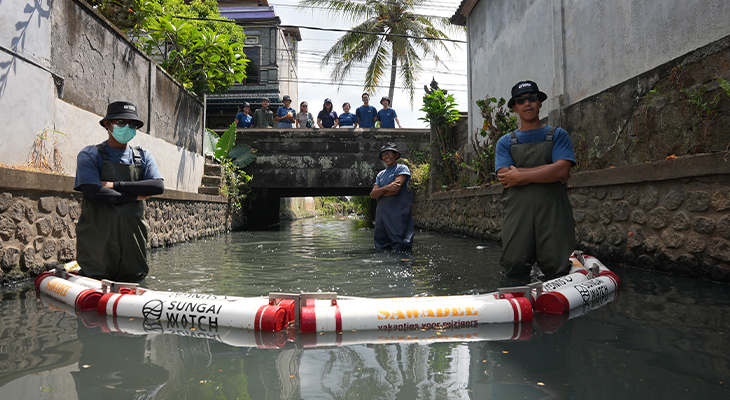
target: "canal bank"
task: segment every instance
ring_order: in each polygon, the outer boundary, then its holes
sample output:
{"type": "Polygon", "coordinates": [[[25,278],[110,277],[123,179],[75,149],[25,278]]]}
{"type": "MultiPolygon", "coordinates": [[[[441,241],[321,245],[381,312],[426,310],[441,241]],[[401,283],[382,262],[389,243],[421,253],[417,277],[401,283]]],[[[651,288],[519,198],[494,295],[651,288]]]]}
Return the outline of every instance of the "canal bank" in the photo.
{"type": "MultiPolygon", "coordinates": [[[[555,315],[537,314],[531,323],[508,327],[506,336],[496,324],[482,324],[478,328],[413,331],[346,331],[336,335],[245,331],[218,326],[106,316],[93,311],[74,311],[44,297],[36,298],[32,283],[0,289],[0,349],[0,393],[6,398],[30,400],[103,398],[198,399],[220,398],[281,399],[600,399],[721,399],[730,397],[729,370],[730,293],[724,285],[608,264],[622,279],[619,297],[595,309],[588,307],[575,314],[555,315]],[[351,338],[371,339],[354,342],[351,338]]],[[[495,242],[418,230],[411,254],[375,251],[371,232],[362,229],[364,221],[323,217],[284,222],[275,230],[228,233],[150,251],[150,273],[141,285],[157,290],[205,295],[258,296],[273,292],[336,292],[340,295],[375,298],[472,294],[493,291],[500,285],[499,245],[495,242]]]]}
{"type": "MultiPolygon", "coordinates": [[[[76,223],[80,214],[82,193],[73,191],[74,177],[3,168],[0,168],[0,255],[0,280],[3,284],[28,279],[43,271],[54,261],[70,261],[76,258],[76,223]]],[[[150,247],[157,248],[241,228],[244,222],[230,212],[227,198],[220,196],[204,195],[167,189],[164,194],[147,200],[146,219],[149,226],[150,247]]]]}
{"type": "MultiPolygon", "coordinates": [[[[603,260],[669,273],[703,278],[724,283],[730,282],[730,184],[730,163],[727,152],[696,155],[657,162],[574,174],[569,182],[569,196],[576,224],[575,241],[576,247],[603,260]]],[[[425,229],[499,241],[501,232],[501,184],[480,188],[464,189],[418,196],[413,207],[415,226],[425,229]]]]}

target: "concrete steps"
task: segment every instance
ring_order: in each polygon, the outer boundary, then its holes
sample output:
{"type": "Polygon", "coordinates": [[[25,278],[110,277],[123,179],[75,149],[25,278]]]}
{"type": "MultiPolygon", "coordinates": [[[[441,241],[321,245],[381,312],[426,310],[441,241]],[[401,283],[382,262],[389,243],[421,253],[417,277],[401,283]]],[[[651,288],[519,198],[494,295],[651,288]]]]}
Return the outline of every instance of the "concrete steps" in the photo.
{"type": "Polygon", "coordinates": [[[206,163],[204,167],[204,175],[201,181],[201,185],[198,189],[198,194],[216,195],[220,195],[221,178],[222,172],[220,164],[216,164],[215,161],[209,160],[206,159],[206,163]]]}

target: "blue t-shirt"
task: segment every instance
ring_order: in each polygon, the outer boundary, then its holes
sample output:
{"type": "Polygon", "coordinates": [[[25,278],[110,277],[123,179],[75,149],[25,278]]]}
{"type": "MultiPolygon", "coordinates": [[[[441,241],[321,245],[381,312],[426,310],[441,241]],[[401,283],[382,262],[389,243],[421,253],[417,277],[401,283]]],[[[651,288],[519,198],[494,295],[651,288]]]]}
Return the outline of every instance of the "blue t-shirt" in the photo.
{"type": "Polygon", "coordinates": [[[394,181],[397,176],[402,175],[408,175],[403,188],[407,189],[410,178],[410,171],[406,165],[398,164],[395,165],[387,168],[379,172],[374,185],[378,185],[379,187],[383,187],[390,183],[394,181]]]}
{"type": "Polygon", "coordinates": [[[377,113],[378,119],[381,123],[380,124],[380,128],[395,128],[395,119],[397,115],[394,109],[389,108],[387,109],[382,109],[377,113]]]}
{"type": "Polygon", "coordinates": [[[331,128],[335,125],[335,121],[338,117],[337,113],[333,110],[329,112],[329,113],[323,110],[321,111],[320,111],[317,117],[318,120],[321,120],[322,126],[322,127],[327,128],[331,128]]]}
{"type": "Polygon", "coordinates": [[[366,106],[362,105],[356,109],[356,116],[358,121],[359,127],[364,128],[374,128],[375,126],[374,119],[377,113],[377,109],[372,106],[366,106]]]}
{"type": "MultiPolygon", "coordinates": [[[[552,162],[560,160],[566,160],[571,161],[572,165],[576,164],[575,156],[569,134],[563,128],[556,128],[553,137],[552,162]]],[[[510,134],[506,134],[499,139],[496,147],[495,166],[497,171],[502,168],[507,168],[514,165],[514,161],[511,155],[511,145],[510,134]]],[[[522,144],[540,142],[545,140],[547,134],[552,127],[547,125],[538,129],[523,131],[517,131],[518,143],[522,144]]]]}
{"type": "MultiPolygon", "coordinates": [[[[285,117],[290,112],[292,116],[296,116],[296,111],[293,109],[282,106],[278,108],[276,115],[280,117],[285,117]]],[[[293,123],[289,120],[280,120],[282,121],[278,121],[278,128],[293,128],[293,123]]]]}
{"type": "Polygon", "coordinates": [[[246,114],[242,112],[236,115],[235,119],[239,121],[237,125],[237,128],[249,128],[252,124],[252,116],[246,114]]]}
{"type": "MultiPolygon", "coordinates": [[[[79,190],[80,185],[89,184],[100,185],[100,177],[103,161],[102,157],[96,145],[90,145],[81,150],[77,157],[77,165],[74,189],[79,190]]],[[[143,180],[156,179],[161,179],[163,178],[157,167],[154,159],[148,151],[141,149],[140,153],[143,169],[143,180]]],[[[133,153],[130,145],[125,149],[117,149],[109,146],[105,140],[103,143],[109,155],[109,161],[115,163],[134,164],[133,153]]]]}
{"type": "Polygon", "coordinates": [[[357,120],[357,116],[351,113],[344,113],[339,115],[339,125],[342,127],[352,127],[357,120]]]}

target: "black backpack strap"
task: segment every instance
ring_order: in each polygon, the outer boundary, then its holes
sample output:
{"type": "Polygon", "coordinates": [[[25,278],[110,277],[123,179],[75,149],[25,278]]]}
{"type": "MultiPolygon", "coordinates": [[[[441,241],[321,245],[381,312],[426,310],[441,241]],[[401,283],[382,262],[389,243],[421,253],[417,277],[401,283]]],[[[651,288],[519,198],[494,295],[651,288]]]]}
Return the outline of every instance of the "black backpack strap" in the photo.
{"type": "Polygon", "coordinates": [[[142,148],[139,146],[135,147],[131,147],[133,156],[134,163],[137,167],[142,165],[142,148]]]}
{"type": "Polygon", "coordinates": [[[518,131],[514,131],[510,133],[510,141],[511,145],[519,144],[518,143],[518,139],[516,135],[516,132],[518,131]]]}
{"type": "Polygon", "coordinates": [[[555,127],[551,127],[551,128],[547,134],[546,135],[546,141],[553,141],[553,139],[554,133],[557,128],[555,127]]]}
{"type": "Polygon", "coordinates": [[[97,144],[96,146],[102,158],[102,160],[108,161],[109,159],[109,155],[106,149],[105,148],[104,143],[99,143],[101,144],[97,144]]]}

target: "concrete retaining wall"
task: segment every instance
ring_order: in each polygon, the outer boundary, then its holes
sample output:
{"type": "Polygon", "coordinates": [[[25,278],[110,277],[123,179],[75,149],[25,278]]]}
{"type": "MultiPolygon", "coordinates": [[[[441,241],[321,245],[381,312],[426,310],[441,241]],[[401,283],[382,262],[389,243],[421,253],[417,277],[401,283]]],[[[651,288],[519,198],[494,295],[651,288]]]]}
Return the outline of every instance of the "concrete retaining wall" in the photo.
{"type": "MultiPolygon", "coordinates": [[[[576,223],[575,246],[603,260],[666,272],[705,278],[726,283],[730,282],[730,160],[727,153],[691,156],[661,162],[574,174],[570,181],[569,195],[576,223]]],[[[421,228],[466,235],[489,240],[500,240],[502,207],[499,201],[503,187],[496,185],[490,187],[439,193],[418,198],[413,208],[416,225],[421,228]]]]}
{"type": "Polygon", "coordinates": [[[470,133],[478,130],[482,122],[475,101],[488,95],[508,98],[511,86],[519,80],[533,79],[549,97],[543,111],[546,115],[600,93],[708,44],[730,35],[730,25],[726,23],[730,11],[730,2],[723,0],[698,0],[689,2],[681,0],[615,0],[611,1],[553,0],[513,1],[507,0],[469,1],[460,4],[471,11],[466,19],[468,48],[469,104],[470,124],[470,133]]]}
{"type": "Polygon", "coordinates": [[[85,146],[107,140],[107,133],[99,124],[109,102],[123,99],[135,103],[145,124],[131,144],[144,147],[152,152],[169,189],[196,193],[203,174],[202,138],[204,123],[204,104],[189,93],[132,44],[127,37],[110,24],[85,2],[74,0],[7,0],[0,3],[0,115],[5,116],[0,133],[0,162],[10,165],[22,164],[27,161],[37,134],[52,129],[62,133],[48,133],[47,147],[60,156],[60,164],[67,175],[75,173],[77,153],[85,146]]]}
{"type": "MultiPolygon", "coordinates": [[[[27,279],[46,269],[51,261],[70,261],[76,258],[76,224],[81,211],[81,194],[73,191],[73,178],[55,175],[0,168],[0,231],[0,282],[5,283],[27,279]]],[[[166,189],[164,195],[147,200],[146,218],[149,225],[150,247],[161,247],[216,234],[239,228],[241,222],[230,214],[227,199],[219,196],[208,196],[166,189]]]]}

